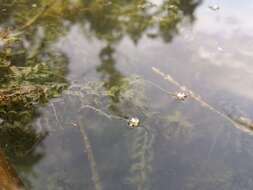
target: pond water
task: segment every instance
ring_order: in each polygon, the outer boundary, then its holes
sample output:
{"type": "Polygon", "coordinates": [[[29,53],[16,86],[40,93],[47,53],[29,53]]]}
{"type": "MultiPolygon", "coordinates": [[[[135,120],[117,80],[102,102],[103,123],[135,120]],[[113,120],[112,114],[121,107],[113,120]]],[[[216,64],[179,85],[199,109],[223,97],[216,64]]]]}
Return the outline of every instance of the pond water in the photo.
{"type": "Polygon", "coordinates": [[[253,23],[249,20],[252,16],[253,2],[245,0],[202,0],[175,0],[131,1],[117,0],[108,1],[102,0],[59,0],[52,4],[48,1],[13,0],[9,1],[0,0],[0,28],[10,27],[17,32],[22,23],[26,23],[22,41],[14,47],[15,55],[12,62],[19,66],[25,66],[25,61],[34,57],[38,60],[50,61],[56,58],[48,56],[53,51],[57,56],[57,63],[65,67],[66,72],[60,76],[68,81],[68,86],[59,97],[52,99],[45,105],[36,107],[38,113],[29,121],[30,131],[23,135],[17,132],[15,138],[1,135],[1,145],[28,189],[115,190],[195,190],[199,189],[212,190],[251,190],[253,186],[253,131],[239,127],[231,120],[242,117],[253,119],[253,62],[253,23]],[[165,91],[175,93],[181,91],[178,87],[154,71],[154,67],[171,76],[174,80],[191,90],[212,107],[205,106],[191,96],[180,102],[165,91]],[[140,127],[132,129],[128,127],[127,117],[136,117],[140,119],[140,127]],[[40,134],[46,134],[41,138],[36,138],[40,134]],[[15,149],[22,149],[18,154],[15,149]],[[47,10],[42,8],[49,4],[47,10]]]}

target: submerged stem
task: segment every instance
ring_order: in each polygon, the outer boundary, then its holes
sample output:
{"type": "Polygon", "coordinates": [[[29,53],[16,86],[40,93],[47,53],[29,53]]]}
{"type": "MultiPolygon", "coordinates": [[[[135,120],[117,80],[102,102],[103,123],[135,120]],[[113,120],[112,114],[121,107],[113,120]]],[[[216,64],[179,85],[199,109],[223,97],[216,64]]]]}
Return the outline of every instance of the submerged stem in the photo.
{"type": "Polygon", "coordinates": [[[80,131],[85,148],[85,152],[87,153],[88,159],[90,166],[92,178],[92,180],[94,184],[94,189],[97,190],[102,190],[102,187],[99,175],[97,170],[97,166],[94,155],[91,145],[90,141],[84,128],[85,127],[80,126],[80,123],[76,124],[72,124],[78,127],[80,131]]]}
{"type": "Polygon", "coordinates": [[[80,110],[80,111],[84,109],[90,109],[100,114],[101,115],[102,115],[111,120],[114,119],[123,120],[128,121],[126,118],[114,115],[109,114],[105,112],[102,110],[90,105],[83,105],[80,110]]]}

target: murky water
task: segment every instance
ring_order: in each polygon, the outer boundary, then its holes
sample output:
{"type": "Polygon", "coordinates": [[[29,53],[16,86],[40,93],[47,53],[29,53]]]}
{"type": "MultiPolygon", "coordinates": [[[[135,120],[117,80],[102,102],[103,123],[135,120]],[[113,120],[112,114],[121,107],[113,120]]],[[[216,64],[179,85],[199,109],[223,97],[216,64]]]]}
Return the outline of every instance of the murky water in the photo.
{"type": "MultiPolygon", "coordinates": [[[[59,0],[34,23],[22,44],[28,53],[18,58],[19,61],[35,54],[48,58],[44,51],[55,51],[67,61],[67,73],[65,77],[69,82],[69,88],[58,98],[54,99],[43,107],[38,108],[39,114],[31,123],[35,134],[46,133],[45,137],[37,141],[31,140],[32,145],[22,151],[22,156],[17,156],[10,148],[8,155],[28,189],[38,189],[113,190],[165,190],[169,189],[178,190],[216,189],[223,190],[251,190],[253,186],[253,133],[236,128],[230,121],[189,97],[181,103],[163,91],[178,92],[178,88],[153,71],[152,66],[171,76],[176,80],[199,95],[207,102],[225,115],[241,116],[253,119],[252,60],[253,37],[252,32],[253,26],[251,21],[253,2],[249,1],[223,0],[186,1],[182,0],[158,1],[111,1],[63,1],[59,0]],[[139,117],[142,126],[135,129],[129,128],[125,117],[139,117]]],[[[23,11],[19,14],[35,15],[43,5],[43,1],[17,1],[12,4],[7,1],[0,1],[0,28],[22,22],[22,18],[16,19],[15,13],[18,9],[23,11]]],[[[8,141],[10,147],[21,146],[24,140],[8,141]]]]}

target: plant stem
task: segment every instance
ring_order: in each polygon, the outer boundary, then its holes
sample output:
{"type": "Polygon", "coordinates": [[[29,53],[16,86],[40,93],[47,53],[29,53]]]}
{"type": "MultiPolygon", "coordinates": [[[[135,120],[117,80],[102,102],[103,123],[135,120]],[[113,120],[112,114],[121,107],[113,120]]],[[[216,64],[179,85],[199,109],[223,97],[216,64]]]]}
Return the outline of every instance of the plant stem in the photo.
{"type": "Polygon", "coordinates": [[[253,134],[251,129],[248,127],[244,127],[224,113],[220,111],[211,105],[201,98],[201,96],[196,94],[196,93],[182,85],[171,76],[168,74],[166,74],[161,71],[157,68],[156,67],[152,67],[152,69],[155,73],[159,75],[172,84],[179,88],[179,89],[187,91],[192,98],[199,103],[200,103],[201,106],[205,107],[214,112],[223,118],[228,121],[235,127],[243,131],[248,133],[253,134]]]}
{"type": "Polygon", "coordinates": [[[92,178],[92,180],[94,184],[94,189],[97,190],[102,190],[102,187],[99,175],[97,170],[97,166],[94,155],[91,145],[90,141],[84,128],[80,124],[80,120],[79,123],[74,125],[76,125],[79,128],[85,148],[85,152],[87,153],[88,159],[90,166],[92,178]]]}

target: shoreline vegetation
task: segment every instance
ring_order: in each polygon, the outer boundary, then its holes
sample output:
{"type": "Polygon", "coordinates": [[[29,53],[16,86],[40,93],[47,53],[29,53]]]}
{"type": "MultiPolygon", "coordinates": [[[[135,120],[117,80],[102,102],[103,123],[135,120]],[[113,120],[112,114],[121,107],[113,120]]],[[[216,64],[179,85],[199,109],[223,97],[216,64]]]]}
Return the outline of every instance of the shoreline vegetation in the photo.
{"type": "MultiPolygon", "coordinates": [[[[52,0],[45,4],[37,14],[22,25],[14,30],[7,28],[1,28],[0,33],[0,76],[1,74],[0,83],[0,126],[1,130],[5,131],[5,128],[11,128],[10,133],[14,133],[15,130],[19,131],[19,128],[29,128],[31,124],[29,124],[36,114],[36,106],[48,102],[51,98],[59,96],[62,91],[68,85],[63,77],[62,69],[60,69],[56,72],[50,70],[52,66],[46,63],[37,63],[38,59],[36,55],[27,59],[20,67],[12,63],[13,52],[15,54],[17,44],[22,40],[27,30],[35,24],[52,6],[56,1],[52,0]]],[[[0,146],[0,189],[11,190],[22,190],[26,189],[24,184],[12,164],[12,158],[8,159],[9,158],[8,154],[2,146],[0,146]]],[[[34,133],[34,136],[41,136],[34,133]]],[[[7,140],[4,139],[3,142],[7,140]]]]}

